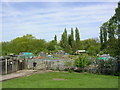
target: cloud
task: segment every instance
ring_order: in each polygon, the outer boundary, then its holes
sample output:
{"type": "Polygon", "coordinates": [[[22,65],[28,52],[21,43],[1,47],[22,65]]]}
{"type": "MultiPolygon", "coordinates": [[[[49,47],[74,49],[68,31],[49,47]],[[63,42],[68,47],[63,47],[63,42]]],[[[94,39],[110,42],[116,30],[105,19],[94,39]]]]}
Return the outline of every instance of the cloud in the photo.
{"type": "Polygon", "coordinates": [[[2,2],[118,2],[120,0],[105,0],[107,1],[103,0],[2,0],[2,2]]]}
{"type": "Polygon", "coordinates": [[[2,14],[3,20],[3,41],[8,41],[17,37],[20,36],[27,34],[32,34],[36,36],[38,38],[43,38],[49,41],[50,40],[51,40],[54,35],[57,34],[59,38],[58,39],[60,40],[61,33],[62,33],[65,27],[69,30],[68,32],[70,32],[70,29],[72,27],[76,27],[80,28],[81,38],[82,39],[90,38],[91,37],[95,37],[99,35],[99,29],[100,25],[108,20],[114,13],[114,11],[117,5],[117,3],[78,3],[78,5],[75,4],[77,3],[38,3],[38,5],[35,3],[5,3],[4,1],[3,6],[3,10],[2,14]],[[85,6],[82,4],[86,4],[86,6],[85,6]],[[10,35],[8,38],[8,34],[10,35]],[[24,6],[21,5],[26,5],[24,6]],[[27,8],[26,6],[27,4],[27,8]]]}

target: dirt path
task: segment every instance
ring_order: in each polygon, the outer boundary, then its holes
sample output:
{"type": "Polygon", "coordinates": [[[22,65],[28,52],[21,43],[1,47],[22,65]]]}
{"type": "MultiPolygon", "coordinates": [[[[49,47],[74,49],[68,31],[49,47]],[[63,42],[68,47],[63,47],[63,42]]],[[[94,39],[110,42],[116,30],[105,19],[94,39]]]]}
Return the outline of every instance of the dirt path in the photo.
{"type": "Polygon", "coordinates": [[[51,70],[19,70],[21,71],[17,71],[17,72],[5,75],[0,75],[0,82],[8,80],[15,78],[27,76],[29,76],[33,74],[39,73],[52,72],[51,70]]]}

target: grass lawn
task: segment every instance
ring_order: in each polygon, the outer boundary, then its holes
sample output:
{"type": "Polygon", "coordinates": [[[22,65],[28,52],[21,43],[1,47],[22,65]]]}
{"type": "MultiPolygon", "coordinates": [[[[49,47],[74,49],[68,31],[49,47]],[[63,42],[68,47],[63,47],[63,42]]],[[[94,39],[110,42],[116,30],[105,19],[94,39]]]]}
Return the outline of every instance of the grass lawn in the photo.
{"type": "Polygon", "coordinates": [[[18,78],[11,80],[6,81],[2,83],[3,88],[118,88],[118,77],[116,76],[114,76],[100,75],[90,74],[76,73],[60,72],[46,72],[48,73],[36,74],[30,76],[18,78]]]}

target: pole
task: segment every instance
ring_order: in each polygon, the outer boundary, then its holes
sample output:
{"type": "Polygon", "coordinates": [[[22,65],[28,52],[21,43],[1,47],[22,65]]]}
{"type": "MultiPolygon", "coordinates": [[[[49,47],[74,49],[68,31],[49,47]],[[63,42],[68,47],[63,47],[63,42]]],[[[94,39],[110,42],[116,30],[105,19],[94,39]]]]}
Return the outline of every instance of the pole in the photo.
{"type": "Polygon", "coordinates": [[[7,74],[7,59],[5,59],[5,74],[7,74]]]}

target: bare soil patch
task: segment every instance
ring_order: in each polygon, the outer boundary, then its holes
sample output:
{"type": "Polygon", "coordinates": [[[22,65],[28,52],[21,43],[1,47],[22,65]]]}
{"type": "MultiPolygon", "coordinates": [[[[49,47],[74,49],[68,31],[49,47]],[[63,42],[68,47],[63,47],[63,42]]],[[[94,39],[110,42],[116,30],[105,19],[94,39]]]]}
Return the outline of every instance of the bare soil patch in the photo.
{"type": "Polygon", "coordinates": [[[66,79],[59,78],[55,78],[52,80],[64,80],[66,79]]]}

